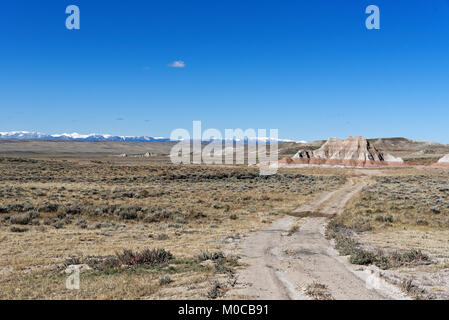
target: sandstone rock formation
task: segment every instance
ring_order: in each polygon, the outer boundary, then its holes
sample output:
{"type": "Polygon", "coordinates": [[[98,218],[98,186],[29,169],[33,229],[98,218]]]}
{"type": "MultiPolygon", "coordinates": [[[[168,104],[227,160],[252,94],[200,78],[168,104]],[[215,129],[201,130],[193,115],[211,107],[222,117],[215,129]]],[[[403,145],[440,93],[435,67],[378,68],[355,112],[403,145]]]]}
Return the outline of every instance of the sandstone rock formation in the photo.
{"type": "Polygon", "coordinates": [[[449,154],[443,157],[436,163],[431,166],[436,167],[449,167],[449,154]]]}
{"type": "Polygon", "coordinates": [[[338,166],[361,167],[402,166],[404,160],[378,150],[363,137],[350,137],[346,139],[331,138],[317,150],[300,150],[291,158],[285,158],[277,162],[281,165],[319,165],[338,166]]]}
{"type": "Polygon", "coordinates": [[[445,156],[438,161],[438,163],[449,163],[449,154],[445,156]]]}

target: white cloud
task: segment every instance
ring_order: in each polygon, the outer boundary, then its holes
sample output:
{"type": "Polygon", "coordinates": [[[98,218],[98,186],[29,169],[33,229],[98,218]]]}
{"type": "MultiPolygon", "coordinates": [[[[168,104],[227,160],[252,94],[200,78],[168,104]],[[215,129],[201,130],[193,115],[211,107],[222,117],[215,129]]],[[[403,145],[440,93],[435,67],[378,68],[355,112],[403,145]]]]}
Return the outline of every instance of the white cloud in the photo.
{"type": "Polygon", "coordinates": [[[184,68],[185,66],[185,65],[184,61],[178,60],[180,61],[174,61],[173,63],[169,64],[170,67],[179,68],[184,68]]]}

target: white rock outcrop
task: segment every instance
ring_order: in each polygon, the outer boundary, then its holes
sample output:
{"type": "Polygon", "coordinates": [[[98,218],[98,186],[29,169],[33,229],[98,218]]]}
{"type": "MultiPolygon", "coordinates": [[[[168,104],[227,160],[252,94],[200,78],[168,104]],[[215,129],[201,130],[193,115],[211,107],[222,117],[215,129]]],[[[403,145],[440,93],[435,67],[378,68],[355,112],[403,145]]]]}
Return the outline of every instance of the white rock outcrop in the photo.
{"type": "Polygon", "coordinates": [[[445,163],[449,164],[449,154],[441,158],[438,162],[438,163],[443,164],[447,164],[445,163]]]}

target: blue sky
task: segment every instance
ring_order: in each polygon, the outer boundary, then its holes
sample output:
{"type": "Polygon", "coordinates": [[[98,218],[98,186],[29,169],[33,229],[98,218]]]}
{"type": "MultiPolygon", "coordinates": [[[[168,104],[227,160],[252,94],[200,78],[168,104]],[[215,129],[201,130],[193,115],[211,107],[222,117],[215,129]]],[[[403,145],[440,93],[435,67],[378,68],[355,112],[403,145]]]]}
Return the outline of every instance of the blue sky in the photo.
{"type": "Polygon", "coordinates": [[[449,143],[449,0],[393,1],[261,1],[232,0],[222,1],[146,1],[62,0],[46,1],[3,0],[0,13],[0,131],[24,130],[51,133],[67,132],[167,136],[176,128],[192,129],[192,120],[201,120],[204,128],[278,128],[280,137],[307,140],[354,135],[373,137],[403,136],[416,139],[449,143]],[[72,4],[78,5],[81,12],[81,30],[65,29],[65,7],[72,4]],[[372,3],[380,7],[381,30],[365,29],[365,8],[372,3]],[[185,61],[185,68],[175,68],[168,66],[175,61],[185,61]]]}

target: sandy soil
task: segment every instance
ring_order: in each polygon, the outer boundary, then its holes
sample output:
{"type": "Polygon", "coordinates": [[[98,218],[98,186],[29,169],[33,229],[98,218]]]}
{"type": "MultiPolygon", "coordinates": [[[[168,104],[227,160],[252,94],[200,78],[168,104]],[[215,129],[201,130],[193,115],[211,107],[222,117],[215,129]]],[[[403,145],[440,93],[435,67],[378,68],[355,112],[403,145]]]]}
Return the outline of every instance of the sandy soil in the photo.
{"type": "Polygon", "coordinates": [[[232,298],[267,299],[312,299],[317,297],[310,294],[310,288],[319,285],[323,299],[403,299],[407,298],[396,288],[379,278],[375,278],[374,270],[356,268],[348,263],[344,257],[339,257],[332,245],[325,237],[324,232],[327,221],[326,216],[332,216],[341,212],[349,199],[362,190],[370,181],[369,175],[363,175],[351,178],[348,183],[339,189],[321,194],[313,200],[297,209],[290,215],[277,220],[267,229],[260,231],[245,239],[240,245],[240,252],[247,267],[240,270],[237,275],[237,284],[234,289],[230,291],[228,296],[232,298]],[[298,230],[292,229],[297,223],[302,224],[298,230]]]}

